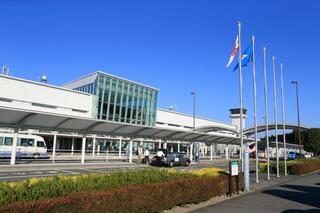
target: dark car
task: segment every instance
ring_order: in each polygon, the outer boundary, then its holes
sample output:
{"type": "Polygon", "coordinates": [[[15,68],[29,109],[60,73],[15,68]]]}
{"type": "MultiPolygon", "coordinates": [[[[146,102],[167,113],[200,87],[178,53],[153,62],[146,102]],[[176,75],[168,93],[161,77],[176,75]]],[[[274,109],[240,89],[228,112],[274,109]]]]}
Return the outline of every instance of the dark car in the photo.
{"type": "Polygon", "coordinates": [[[161,166],[167,166],[171,167],[176,166],[188,166],[190,163],[191,162],[189,157],[188,157],[186,153],[182,153],[172,152],[173,153],[169,153],[165,154],[165,156],[161,158],[156,157],[156,156],[152,159],[151,163],[152,165],[161,166]]]}

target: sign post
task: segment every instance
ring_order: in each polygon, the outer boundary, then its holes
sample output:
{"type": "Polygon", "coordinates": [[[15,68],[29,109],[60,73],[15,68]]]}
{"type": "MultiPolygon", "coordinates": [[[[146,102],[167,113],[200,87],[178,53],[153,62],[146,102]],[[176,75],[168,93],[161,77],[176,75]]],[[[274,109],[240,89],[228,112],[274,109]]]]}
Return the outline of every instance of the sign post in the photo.
{"type": "Polygon", "coordinates": [[[233,195],[232,194],[232,177],[235,176],[236,180],[236,186],[237,194],[239,194],[239,162],[237,161],[229,161],[229,196],[233,195]]]}

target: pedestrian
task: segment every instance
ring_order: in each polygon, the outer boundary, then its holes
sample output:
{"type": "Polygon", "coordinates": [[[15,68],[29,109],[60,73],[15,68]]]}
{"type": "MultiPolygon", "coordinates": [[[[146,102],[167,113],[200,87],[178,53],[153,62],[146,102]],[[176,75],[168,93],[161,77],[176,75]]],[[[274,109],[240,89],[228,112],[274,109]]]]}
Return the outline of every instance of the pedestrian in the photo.
{"type": "Polygon", "coordinates": [[[163,151],[162,150],[158,150],[158,152],[156,154],[156,164],[157,166],[161,166],[162,162],[161,162],[163,158],[165,155],[163,151]]]}
{"type": "Polygon", "coordinates": [[[147,147],[144,154],[145,161],[144,159],[144,163],[149,163],[149,155],[150,153],[147,147]]]}

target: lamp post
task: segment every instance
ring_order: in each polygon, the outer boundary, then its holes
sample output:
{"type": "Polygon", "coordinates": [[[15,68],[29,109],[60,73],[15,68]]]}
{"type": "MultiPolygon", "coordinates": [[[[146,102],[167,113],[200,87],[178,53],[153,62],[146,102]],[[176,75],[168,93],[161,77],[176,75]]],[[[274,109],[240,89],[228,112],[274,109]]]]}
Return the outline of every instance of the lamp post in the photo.
{"type": "Polygon", "coordinates": [[[193,96],[193,131],[195,131],[195,114],[196,102],[195,104],[196,100],[195,97],[196,99],[195,95],[196,97],[196,93],[194,92],[189,93],[193,96]]]}
{"type": "Polygon", "coordinates": [[[296,94],[297,110],[298,126],[298,132],[299,148],[299,152],[301,158],[301,140],[300,125],[300,117],[299,102],[298,87],[298,81],[292,81],[291,83],[295,85],[296,89],[296,94]]]}
{"type": "MultiPolygon", "coordinates": [[[[194,92],[189,93],[193,96],[193,131],[195,131],[195,106],[196,108],[195,104],[196,105],[195,101],[196,101],[195,99],[196,93],[194,92]]],[[[191,143],[190,151],[191,161],[193,158],[193,150],[194,152],[193,147],[193,143],[191,143]]],[[[195,159],[196,161],[196,158],[195,159]]]]}

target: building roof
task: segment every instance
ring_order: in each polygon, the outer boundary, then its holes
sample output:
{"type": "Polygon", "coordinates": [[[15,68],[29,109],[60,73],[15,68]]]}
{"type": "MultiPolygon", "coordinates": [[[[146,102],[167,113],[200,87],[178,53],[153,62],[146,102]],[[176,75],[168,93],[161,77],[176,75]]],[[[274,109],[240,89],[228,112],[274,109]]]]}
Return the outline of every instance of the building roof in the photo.
{"type": "Polygon", "coordinates": [[[100,74],[112,77],[126,82],[135,84],[152,89],[158,91],[160,90],[154,87],[150,86],[137,82],[130,80],[117,76],[101,71],[97,71],[92,73],[91,73],[85,76],[79,78],[67,83],[62,85],[64,87],[70,88],[67,86],[76,84],[76,82],[79,82],[79,84],[84,85],[91,83],[93,83],[99,74],[100,74]]]}

